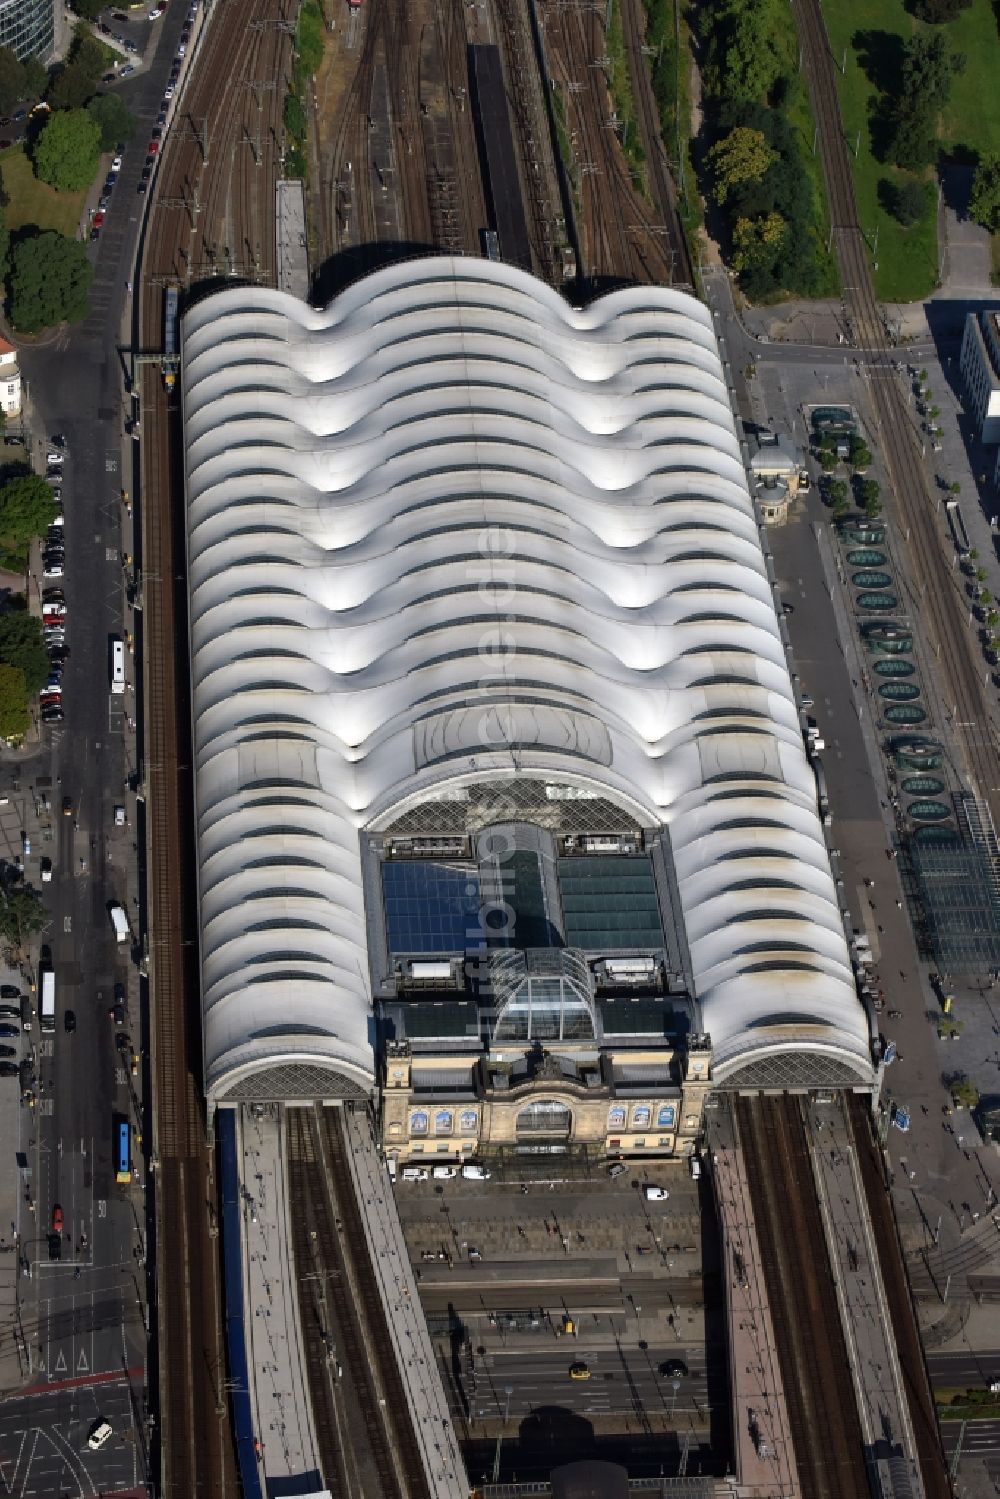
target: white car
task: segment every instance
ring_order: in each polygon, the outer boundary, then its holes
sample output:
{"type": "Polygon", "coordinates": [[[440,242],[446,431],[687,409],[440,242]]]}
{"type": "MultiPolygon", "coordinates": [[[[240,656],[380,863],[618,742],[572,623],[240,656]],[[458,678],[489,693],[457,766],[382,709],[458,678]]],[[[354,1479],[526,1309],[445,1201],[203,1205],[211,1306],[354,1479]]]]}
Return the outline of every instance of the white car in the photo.
{"type": "Polygon", "coordinates": [[[64,576],[64,568],[62,562],[54,561],[50,561],[43,564],[43,576],[50,578],[60,578],[64,576]]]}
{"type": "Polygon", "coordinates": [[[488,1180],[491,1176],[491,1172],[486,1168],[480,1165],[473,1163],[462,1165],[461,1171],[462,1177],[466,1179],[483,1180],[488,1180]]]}
{"type": "Polygon", "coordinates": [[[643,1189],[646,1200],[651,1201],[660,1201],[668,1199],[670,1195],[668,1189],[656,1185],[646,1184],[643,1189]]]}
{"type": "Polygon", "coordinates": [[[46,461],[48,465],[57,467],[63,465],[64,461],[64,454],[58,450],[50,450],[47,454],[46,461]]]}
{"type": "Polygon", "coordinates": [[[154,21],[160,18],[164,14],[165,6],[158,5],[148,12],[148,19],[154,21]]]}
{"type": "Polygon", "coordinates": [[[124,827],[126,824],[126,811],[124,806],[120,804],[116,804],[114,808],[114,825],[117,827],[124,827]]]}
{"type": "Polygon", "coordinates": [[[432,1177],[437,1180],[443,1180],[455,1178],[458,1174],[457,1167],[446,1165],[438,1165],[433,1167],[432,1172],[432,1177]]]}
{"type": "Polygon", "coordinates": [[[88,1437],[88,1448],[95,1451],[104,1446],[113,1434],[113,1428],[108,1421],[102,1419],[92,1428],[88,1437]]]}
{"type": "Polygon", "coordinates": [[[168,85],[164,92],[164,101],[167,102],[171,100],[174,94],[174,89],[173,85],[168,85]]]}
{"type": "Polygon", "coordinates": [[[178,59],[183,58],[186,52],[186,44],[182,42],[178,45],[176,56],[178,59]]]}
{"type": "Polygon", "coordinates": [[[113,159],[110,171],[116,173],[121,170],[123,163],[123,158],[121,154],[116,154],[113,159]]]}
{"type": "Polygon", "coordinates": [[[428,1173],[426,1169],[420,1167],[408,1166],[402,1169],[401,1176],[404,1181],[426,1181],[428,1178],[428,1173]]]}

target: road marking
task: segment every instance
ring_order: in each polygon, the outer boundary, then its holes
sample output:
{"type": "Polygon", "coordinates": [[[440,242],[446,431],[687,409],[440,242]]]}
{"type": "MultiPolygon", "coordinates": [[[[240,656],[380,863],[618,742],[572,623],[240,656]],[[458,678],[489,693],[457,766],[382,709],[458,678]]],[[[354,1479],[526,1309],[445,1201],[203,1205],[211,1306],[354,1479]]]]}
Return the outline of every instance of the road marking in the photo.
{"type": "Polygon", "coordinates": [[[60,1349],[54,1368],[54,1372],[59,1373],[67,1372],[68,1367],[64,1352],[60,1349]]]}
{"type": "Polygon", "coordinates": [[[76,1371],[79,1375],[89,1373],[89,1364],[85,1352],[81,1349],[77,1360],[76,1371]]]}
{"type": "Polygon", "coordinates": [[[63,921],[63,927],[64,933],[72,933],[72,915],[65,915],[63,921]]]}

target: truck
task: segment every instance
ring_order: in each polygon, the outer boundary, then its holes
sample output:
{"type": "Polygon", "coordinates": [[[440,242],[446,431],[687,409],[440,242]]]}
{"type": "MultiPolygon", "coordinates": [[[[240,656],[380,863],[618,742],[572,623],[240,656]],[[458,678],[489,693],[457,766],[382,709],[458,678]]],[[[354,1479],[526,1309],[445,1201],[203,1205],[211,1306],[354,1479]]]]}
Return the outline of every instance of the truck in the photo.
{"type": "Polygon", "coordinates": [[[40,1027],[41,1033],[52,1033],[55,1028],[55,973],[50,967],[41,971],[41,996],[40,1027]]]}
{"type": "Polygon", "coordinates": [[[120,904],[114,903],[109,906],[109,916],[115,933],[116,941],[121,944],[131,941],[131,931],[126,912],[120,904]]]}

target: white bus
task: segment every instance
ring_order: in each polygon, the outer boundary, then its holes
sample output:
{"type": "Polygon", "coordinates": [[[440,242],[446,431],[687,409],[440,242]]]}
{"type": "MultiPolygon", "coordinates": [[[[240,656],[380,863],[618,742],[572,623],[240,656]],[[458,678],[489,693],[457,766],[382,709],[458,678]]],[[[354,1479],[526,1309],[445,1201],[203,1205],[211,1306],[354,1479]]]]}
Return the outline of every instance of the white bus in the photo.
{"type": "Polygon", "coordinates": [[[118,637],[112,637],[111,642],[110,673],[110,682],[111,692],[115,694],[123,694],[125,690],[125,653],[123,641],[118,637]]]}
{"type": "Polygon", "coordinates": [[[53,969],[44,969],[41,974],[41,997],[40,1028],[43,1033],[53,1032],[55,1028],[55,975],[53,969]]]}

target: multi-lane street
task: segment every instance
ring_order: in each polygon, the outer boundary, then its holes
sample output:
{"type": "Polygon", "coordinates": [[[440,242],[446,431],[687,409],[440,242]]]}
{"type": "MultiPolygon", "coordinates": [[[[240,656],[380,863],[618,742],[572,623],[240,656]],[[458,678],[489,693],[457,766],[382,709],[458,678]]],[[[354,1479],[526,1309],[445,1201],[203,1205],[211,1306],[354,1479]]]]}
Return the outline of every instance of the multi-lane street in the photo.
{"type": "Polygon", "coordinates": [[[136,190],[184,15],[179,7],[148,40],[152,27],[134,28],[150,63],[120,89],[139,122],[112,197],[105,228],[90,250],[95,269],[90,315],[79,327],[59,330],[19,353],[28,388],[32,459],[43,466],[48,434],[61,433],[66,443],[63,486],[68,657],[64,675],[64,722],[49,726],[0,775],[13,815],[38,832],[25,875],[43,894],[52,918],[42,938],[56,978],[56,1029],[48,1036],[32,1031],[38,1107],[19,1111],[20,1147],[25,1158],[18,1299],[24,1336],[23,1389],[0,1407],[0,1474],[12,1491],[43,1494],[129,1488],[143,1481],[147,1463],[145,1254],[148,1210],[142,1148],[145,1028],[137,949],[116,942],[108,917],[109,902],[121,902],[138,930],[134,663],[126,654],[126,693],[109,694],[110,637],[130,638],[131,493],[134,444],[126,434],[125,355],[130,286],[146,197],[136,190]],[[132,1181],[116,1184],[112,1133],[117,1118],[130,1120],[134,1133],[132,1181]],[[114,1436],[98,1453],[87,1450],[87,1433],[100,1416],[112,1421],[114,1436]],[[38,859],[43,853],[52,860],[52,882],[40,885],[38,859]],[[58,1260],[51,1240],[55,1207],[62,1213],[58,1260]],[[107,1015],[118,997],[125,1005],[124,1023],[107,1015]]]}

